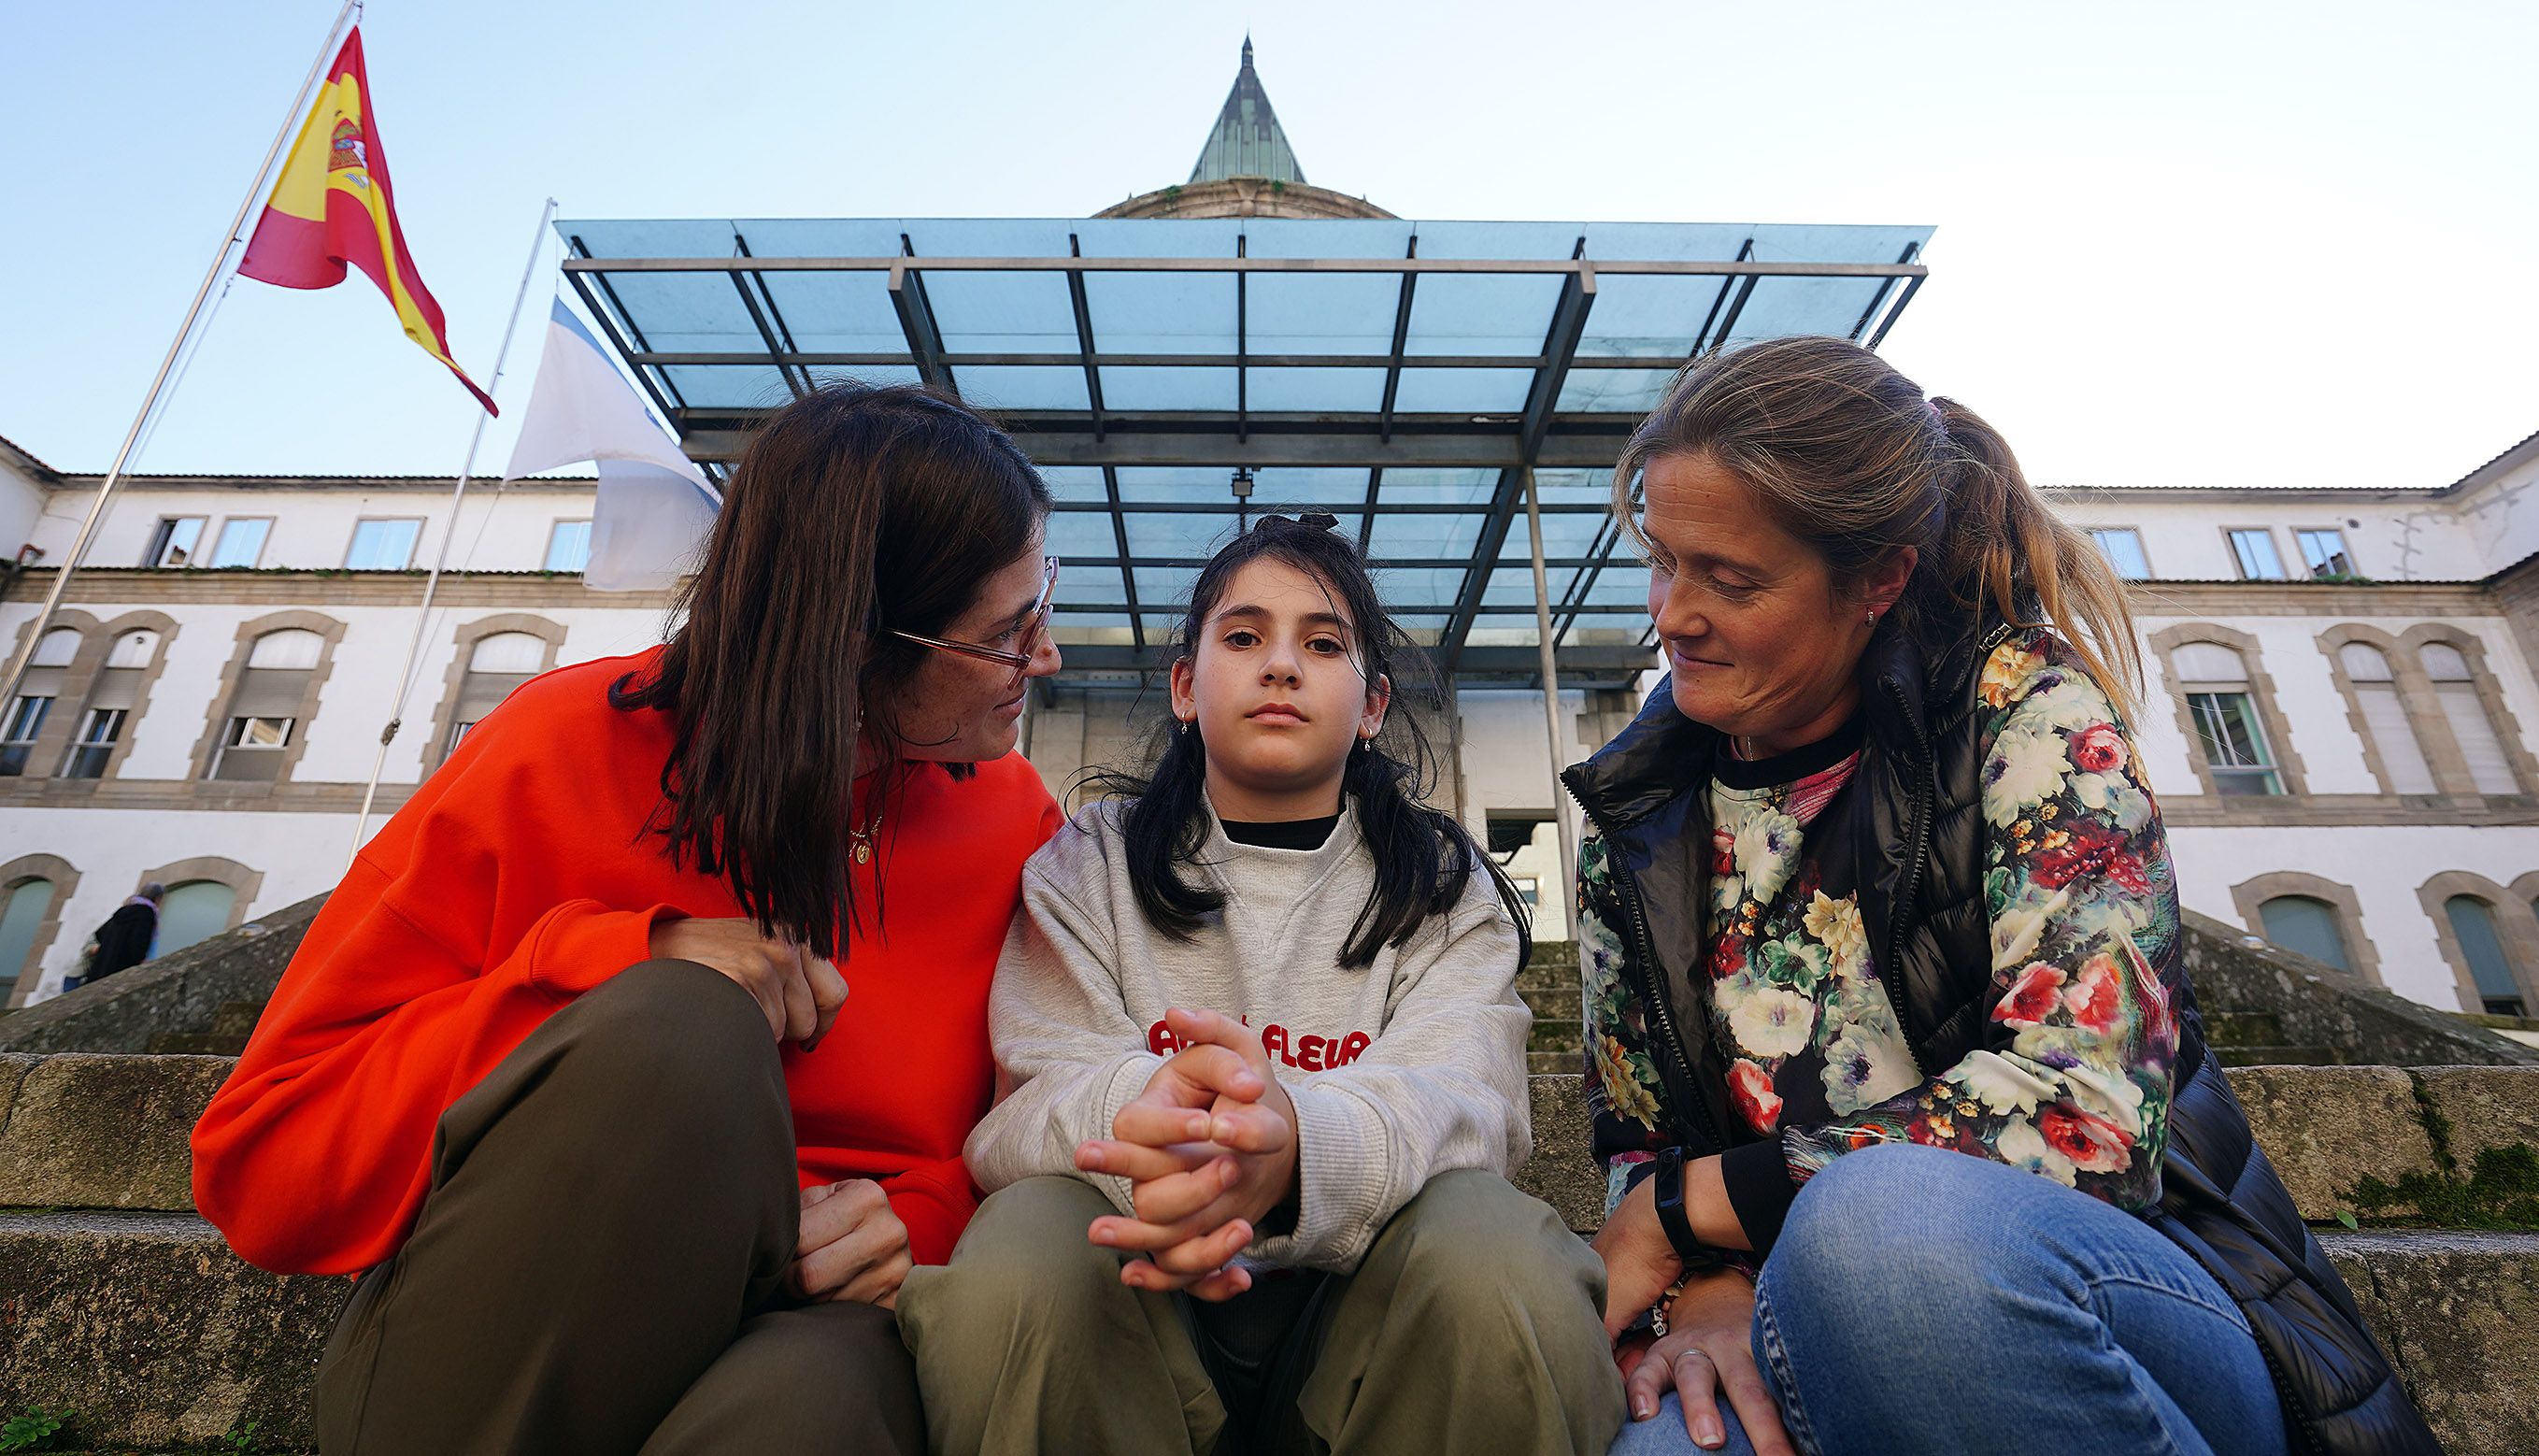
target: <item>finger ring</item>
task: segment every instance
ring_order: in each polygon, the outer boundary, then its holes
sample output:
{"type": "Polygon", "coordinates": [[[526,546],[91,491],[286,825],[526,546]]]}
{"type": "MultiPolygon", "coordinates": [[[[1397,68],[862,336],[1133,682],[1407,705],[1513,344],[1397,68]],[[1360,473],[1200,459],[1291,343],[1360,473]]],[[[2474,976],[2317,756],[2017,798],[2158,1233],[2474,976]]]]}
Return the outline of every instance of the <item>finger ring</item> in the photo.
{"type": "Polygon", "coordinates": [[[1669,1365],[1670,1371],[1687,1356],[1698,1357],[1708,1361],[1709,1357],[1704,1352],[1697,1348],[1688,1348],[1680,1352],[1670,1359],[1669,1365]]]}

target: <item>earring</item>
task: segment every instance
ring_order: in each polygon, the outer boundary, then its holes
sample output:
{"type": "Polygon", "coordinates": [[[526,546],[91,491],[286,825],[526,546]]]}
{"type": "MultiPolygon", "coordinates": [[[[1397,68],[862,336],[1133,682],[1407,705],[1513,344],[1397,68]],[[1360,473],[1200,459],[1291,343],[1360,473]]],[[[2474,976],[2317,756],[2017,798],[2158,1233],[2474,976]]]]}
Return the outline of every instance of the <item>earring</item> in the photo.
{"type": "Polygon", "coordinates": [[[1875,607],[1869,607],[1866,612],[1866,621],[1868,625],[1874,628],[1877,622],[1878,614],[1875,607]]]}

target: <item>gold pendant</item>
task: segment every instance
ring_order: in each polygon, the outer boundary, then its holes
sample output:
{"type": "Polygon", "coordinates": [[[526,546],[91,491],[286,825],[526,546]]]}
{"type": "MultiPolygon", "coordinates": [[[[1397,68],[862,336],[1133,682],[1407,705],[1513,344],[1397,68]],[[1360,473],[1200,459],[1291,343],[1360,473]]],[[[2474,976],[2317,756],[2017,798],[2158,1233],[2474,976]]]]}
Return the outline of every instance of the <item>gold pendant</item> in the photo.
{"type": "Polygon", "coordinates": [[[857,865],[861,866],[869,863],[871,856],[871,847],[866,844],[857,844],[854,848],[854,859],[857,865]]]}

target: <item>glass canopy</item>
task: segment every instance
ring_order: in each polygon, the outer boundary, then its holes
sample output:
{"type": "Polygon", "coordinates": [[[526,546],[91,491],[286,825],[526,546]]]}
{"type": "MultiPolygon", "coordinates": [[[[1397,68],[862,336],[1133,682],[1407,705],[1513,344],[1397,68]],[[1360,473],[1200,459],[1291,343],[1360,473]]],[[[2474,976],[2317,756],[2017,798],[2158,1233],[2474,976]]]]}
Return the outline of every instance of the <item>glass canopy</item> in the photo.
{"type": "Polygon", "coordinates": [[[1643,572],[1606,516],[1611,466],[1628,433],[1685,362],[1718,347],[1791,333],[1842,336],[1876,347],[1921,284],[1928,227],[1218,219],[592,220],[560,222],[575,290],[695,457],[718,469],[737,455],[751,421],[827,380],[930,383],[992,413],[1041,464],[1060,501],[1051,546],[1066,563],[1057,622],[1072,677],[1154,668],[1199,567],[1251,514],[1299,508],[1329,511],[1360,542],[1401,619],[1456,678],[1532,679],[1541,673],[1525,483],[1536,483],[1553,639],[1563,682],[1623,681],[1648,664],[1643,572]]]}

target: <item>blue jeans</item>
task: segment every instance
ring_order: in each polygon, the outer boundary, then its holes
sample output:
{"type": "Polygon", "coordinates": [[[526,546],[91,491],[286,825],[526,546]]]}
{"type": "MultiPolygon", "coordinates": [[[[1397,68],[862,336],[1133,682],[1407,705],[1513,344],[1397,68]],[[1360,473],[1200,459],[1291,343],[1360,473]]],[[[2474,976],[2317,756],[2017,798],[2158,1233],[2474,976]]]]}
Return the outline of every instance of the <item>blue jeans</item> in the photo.
{"type": "MultiPolygon", "coordinates": [[[[2288,1445],[2270,1373],[2240,1311],[2192,1258],[2142,1220],[2036,1174],[1940,1148],[1887,1144],[1843,1155],[1803,1190],[1759,1278],[1751,1336],[1753,1352],[1797,1447],[1819,1456],[1922,1452],[2055,1452],[2062,1456],[2210,1456],[2214,1451],[2282,1456],[2288,1445]]],[[[1625,1426],[1612,1456],[1695,1452],[1673,1395],[1655,1418],[1625,1426]]],[[[1724,1400],[1730,1456],[1752,1451],[1724,1400]]]]}

